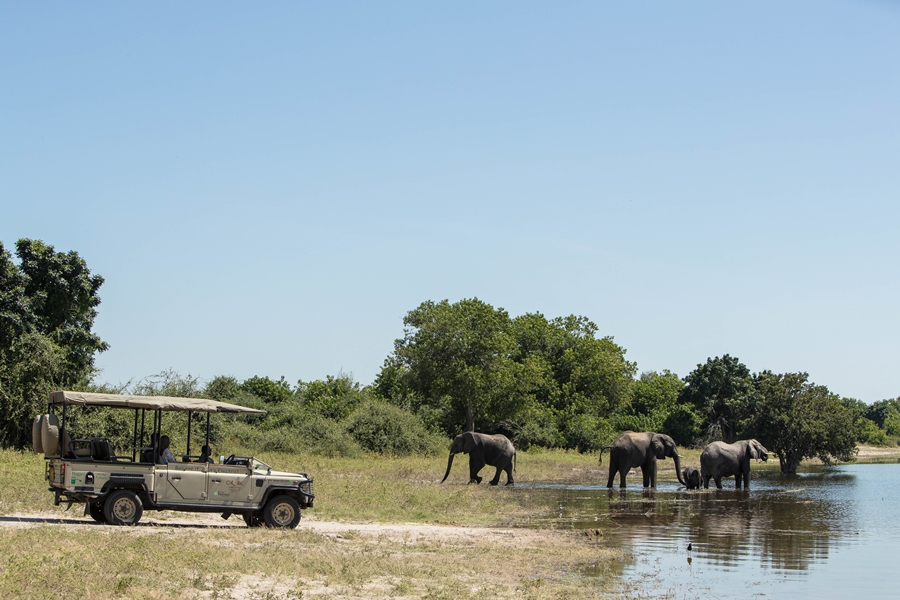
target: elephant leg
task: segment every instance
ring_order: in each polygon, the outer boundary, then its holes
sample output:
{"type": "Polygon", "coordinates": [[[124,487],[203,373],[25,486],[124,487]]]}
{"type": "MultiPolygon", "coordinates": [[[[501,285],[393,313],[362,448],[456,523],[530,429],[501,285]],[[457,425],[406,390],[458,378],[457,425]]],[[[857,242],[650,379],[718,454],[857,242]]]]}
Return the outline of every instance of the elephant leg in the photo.
{"type": "Polygon", "coordinates": [[[642,467],[643,479],[643,486],[646,488],[656,488],[657,465],[655,460],[651,460],[648,464],[642,467]]]}
{"type": "Polygon", "coordinates": [[[473,482],[477,484],[481,484],[482,478],[478,474],[481,469],[486,465],[483,459],[479,460],[479,458],[470,455],[470,479],[469,483],[473,482]]]}
{"type": "Polygon", "coordinates": [[[735,476],[735,489],[740,490],[742,486],[742,482],[743,474],[739,471],[735,476]]]}
{"type": "Polygon", "coordinates": [[[619,468],[620,484],[620,489],[626,489],[626,477],[629,470],[629,467],[619,468]]]}
{"type": "Polygon", "coordinates": [[[513,474],[513,469],[512,462],[510,462],[505,469],[507,476],[507,481],[506,485],[509,486],[514,485],[513,474]]]}
{"type": "Polygon", "coordinates": [[[714,477],[716,488],[720,490],[722,489],[721,476],[716,476],[714,477]]]}
{"type": "Polygon", "coordinates": [[[496,469],[496,472],[494,478],[488,483],[492,486],[494,486],[498,485],[500,479],[500,475],[502,471],[502,469],[499,465],[496,469]]]}
{"type": "Polygon", "coordinates": [[[608,480],[607,487],[611,489],[614,484],[614,480],[617,470],[614,466],[613,462],[610,460],[609,475],[608,480]]]}
{"type": "Polygon", "coordinates": [[[708,475],[704,475],[700,478],[702,478],[702,484],[704,489],[709,489],[709,481],[711,477],[708,475]]]}

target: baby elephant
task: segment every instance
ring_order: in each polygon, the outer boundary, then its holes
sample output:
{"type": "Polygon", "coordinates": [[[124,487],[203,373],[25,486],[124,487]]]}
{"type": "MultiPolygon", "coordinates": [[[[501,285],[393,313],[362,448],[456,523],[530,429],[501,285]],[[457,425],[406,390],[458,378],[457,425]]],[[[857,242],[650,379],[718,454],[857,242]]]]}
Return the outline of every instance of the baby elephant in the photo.
{"type": "Polygon", "coordinates": [[[496,486],[499,481],[501,472],[505,471],[507,475],[507,485],[513,485],[513,471],[516,452],[513,445],[508,438],[501,434],[491,435],[473,432],[466,432],[456,436],[451,446],[446,473],[441,483],[447,479],[451,469],[454,455],[458,453],[469,453],[469,466],[470,478],[469,483],[479,483],[483,480],[477,473],[486,465],[497,467],[496,474],[489,484],[496,486]]]}
{"type": "Polygon", "coordinates": [[[684,482],[687,489],[699,489],[701,485],[701,474],[699,468],[691,466],[687,466],[682,472],[684,482]]]}

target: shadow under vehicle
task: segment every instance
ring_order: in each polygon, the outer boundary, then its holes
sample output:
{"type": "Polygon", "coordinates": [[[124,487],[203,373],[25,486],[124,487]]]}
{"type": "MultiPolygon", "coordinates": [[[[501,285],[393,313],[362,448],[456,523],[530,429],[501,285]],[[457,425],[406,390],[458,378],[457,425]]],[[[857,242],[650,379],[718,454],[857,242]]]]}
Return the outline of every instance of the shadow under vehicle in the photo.
{"type": "Polygon", "coordinates": [[[168,510],[222,513],[224,519],[239,513],[250,527],[265,525],[276,528],[295,528],[301,519],[301,510],[314,506],[313,479],[307,474],[276,471],[255,457],[231,455],[219,464],[199,462],[200,456],[190,455],[192,412],[206,413],[206,443],[208,439],[211,413],[262,414],[266,411],[206,399],[104,394],[58,391],[50,394],[47,414],[36,417],[33,426],[33,443],[35,451],[44,453],[47,460],[46,475],[56,506],[62,502],[86,504],[84,512],[99,522],[121,525],[136,525],[145,510],[168,510]],[[117,456],[109,439],[100,437],[73,439],[66,430],[67,412],[76,407],[95,406],[134,411],[134,434],[130,456],[117,456]],[[188,413],[187,451],[178,462],[162,463],[158,460],[163,411],[188,413]],[[152,418],[151,435],[147,434],[148,412],[152,418]]]}

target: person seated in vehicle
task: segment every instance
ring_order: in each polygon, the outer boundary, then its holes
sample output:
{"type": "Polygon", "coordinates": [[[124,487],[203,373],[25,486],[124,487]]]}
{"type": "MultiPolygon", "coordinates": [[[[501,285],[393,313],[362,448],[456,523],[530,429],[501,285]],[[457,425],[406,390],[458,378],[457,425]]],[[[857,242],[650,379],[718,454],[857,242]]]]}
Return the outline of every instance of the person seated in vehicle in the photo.
{"type": "Polygon", "coordinates": [[[158,451],[156,459],[156,464],[166,464],[176,462],[175,456],[169,448],[170,442],[169,436],[164,435],[160,437],[158,451]]]}
{"type": "Polygon", "coordinates": [[[201,449],[201,454],[197,462],[204,463],[214,463],[215,461],[211,457],[211,448],[207,445],[203,445],[201,449]]]}
{"type": "Polygon", "coordinates": [[[158,446],[158,439],[159,435],[156,433],[152,433],[150,437],[149,446],[142,447],[140,453],[140,462],[149,463],[154,462],[154,451],[158,446]]]}

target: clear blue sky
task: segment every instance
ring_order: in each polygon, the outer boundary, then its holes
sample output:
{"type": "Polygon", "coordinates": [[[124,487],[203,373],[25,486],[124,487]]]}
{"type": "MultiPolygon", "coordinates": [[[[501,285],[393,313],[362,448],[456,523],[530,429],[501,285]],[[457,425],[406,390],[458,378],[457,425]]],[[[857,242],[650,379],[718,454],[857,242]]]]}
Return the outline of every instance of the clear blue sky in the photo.
{"type": "Polygon", "coordinates": [[[682,376],[709,357],[730,352],[754,370],[807,371],[815,382],[868,402],[900,395],[898,285],[900,192],[900,10],[894,2],[812,2],[781,3],[499,2],[407,3],[0,3],[0,240],[10,248],[19,237],[39,238],[61,250],[76,250],[105,281],[96,330],[112,348],[98,359],[104,381],[119,382],[171,368],[207,379],[220,374],[311,380],[344,371],[370,383],[402,331],[402,316],[425,300],[479,298],[512,314],[585,315],[623,346],[641,370],[670,369],[682,376]]]}

